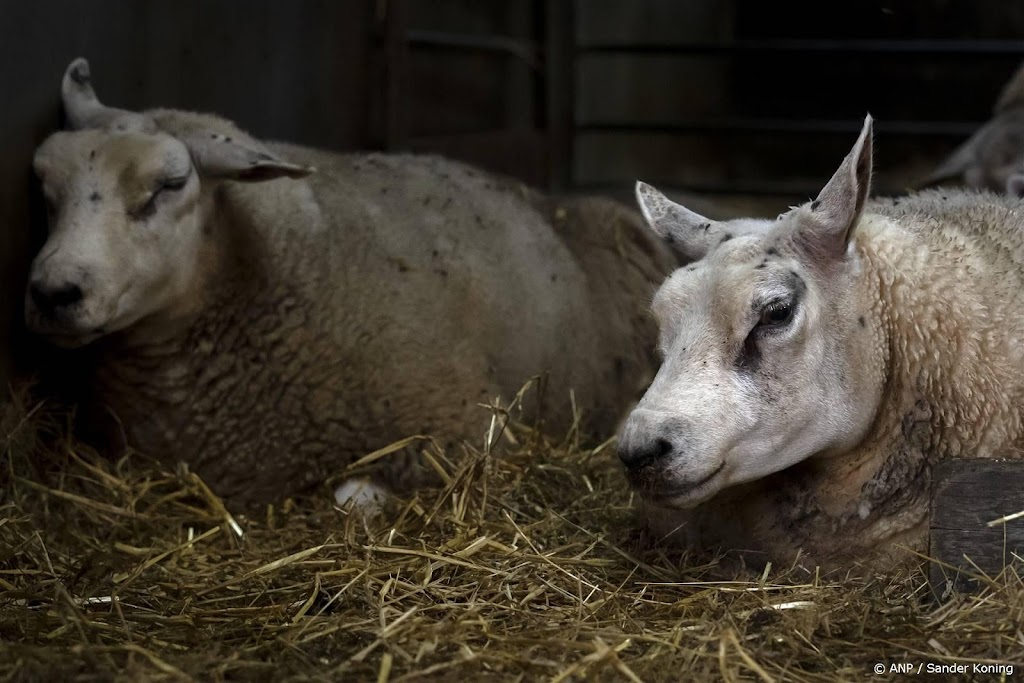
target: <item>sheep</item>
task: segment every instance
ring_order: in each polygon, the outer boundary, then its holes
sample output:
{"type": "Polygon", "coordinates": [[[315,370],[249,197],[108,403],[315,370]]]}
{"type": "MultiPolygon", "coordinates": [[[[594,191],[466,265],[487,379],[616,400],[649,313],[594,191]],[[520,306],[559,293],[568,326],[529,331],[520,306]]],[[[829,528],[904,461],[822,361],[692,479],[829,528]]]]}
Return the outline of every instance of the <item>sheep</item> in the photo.
{"type": "MultiPolygon", "coordinates": [[[[571,391],[588,431],[611,434],[657,364],[645,347],[657,330],[645,312],[647,299],[677,261],[648,231],[634,209],[599,198],[551,199],[519,183],[440,157],[372,153],[343,155],[256,140],[222,117],[163,108],[138,113],[104,106],[94,94],[88,62],[78,58],[67,68],[61,90],[70,130],[56,132],[37,149],[33,164],[49,206],[49,237],[32,263],[25,299],[27,325],[89,370],[88,403],[114,415],[132,447],[171,464],[183,461],[233,504],[252,506],[307,492],[364,455],[410,435],[430,434],[443,444],[482,439],[490,416],[479,404],[511,399],[529,378],[547,373],[546,399],[527,408],[552,433],[563,434],[574,418],[571,391]]],[[[383,490],[402,493],[428,482],[408,449],[384,459],[368,490],[359,481],[339,487],[338,499],[376,500],[383,490]]]]}
{"type": "Polygon", "coordinates": [[[1024,64],[1004,87],[995,104],[992,119],[961,145],[924,180],[922,188],[954,180],[974,189],[988,189],[995,192],[1005,192],[1014,196],[1021,196],[1024,191],[1024,64]]]}
{"type": "Polygon", "coordinates": [[[653,382],[622,428],[617,449],[631,486],[641,495],[652,530],[691,546],[753,552],[755,559],[789,563],[799,556],[811,567],[891,566],[925,548],[932,466],[952,457],[1019,457],[1024,419],[1024,203],[991,193],[929,190],[902,198],[868,200],[872,162],[872,119],[868,115],[856,144],[814,201],[797,206],[773,220],[711,221],[674,203],[648,184],[637,183],[637,198],[649,226],[690,262],[665,280],[651,304],[660,328],[658,347],[663,362],[653,382]]]}

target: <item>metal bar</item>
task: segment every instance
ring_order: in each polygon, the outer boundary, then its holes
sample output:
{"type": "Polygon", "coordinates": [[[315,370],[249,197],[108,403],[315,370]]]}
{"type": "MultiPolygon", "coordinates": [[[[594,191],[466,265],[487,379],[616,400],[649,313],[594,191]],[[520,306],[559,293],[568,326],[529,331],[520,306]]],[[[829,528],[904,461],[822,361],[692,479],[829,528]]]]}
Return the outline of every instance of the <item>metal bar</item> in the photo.
{"type": "Polygon", "coordinates": [[[511,55],[535,67],[539,66],[538,49],[533,43],[503,36],[476,35],[425,30],[407,30],[405,34],[405,40],[410,47],[426,49],[474,52],[486,52],[511,55]]]}
{"type": "MultiPolygon", "coordinates": [[[[857,134],[863,125],[863,120],[785,119],[727,119],[709,119],[689,120],[670,123],[591,122],[577,124],[576,129],[578,133],[606,133],[683,135],[703,133],[721,134],[736,133],[774,133],[797,134],[819,133],[838,134],[857,134]]],[[[875,129],[879,134],[932,136],[937,137],[968,137],[980,128],[984,122],[960,122],[894,120],[875,122],[875,129]]]]}
{"type": "Polygon", "coordinates": [[[1024,56],[1024,40],[908,40],[904,41],[886,40],[740,40],[729,43],[693,43],[675,44],[653,43],[594,43],[578,46],[577,51],[584,55],[619,53],[665,56],[687,54],[727,55],[737,53],[823,53],[846,54],[850,53],[885,54],[903,54],[942,57],[961,56],[1024,56]]]}

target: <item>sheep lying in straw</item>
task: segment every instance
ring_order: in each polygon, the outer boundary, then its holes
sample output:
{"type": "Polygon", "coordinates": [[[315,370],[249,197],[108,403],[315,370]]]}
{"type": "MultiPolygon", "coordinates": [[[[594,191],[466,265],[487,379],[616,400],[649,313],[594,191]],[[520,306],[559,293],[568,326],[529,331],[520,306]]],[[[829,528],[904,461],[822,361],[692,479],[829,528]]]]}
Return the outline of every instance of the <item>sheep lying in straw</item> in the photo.
{"type": "Polygon", "coordinates": [[[1014,196],[1024,196],[1024,65],[1022,65],[1003,89],[995,104],[993,118],[953,152],[924,182],[925,187],[953,179],[975,189],[987,189],[997,192],[1006,192],[1014,196]]]}
{"type": "Polygon", "coordinates": [[[793,558],[800,550],[821,564],[842,563],[877,553],[879,562],[899,558],[901,545],[920,549],[927,527],[930,466],[943,458],[1017,456],[1024,425],[1024,204],[998,195],[931,191],[900,199],[868,201],[872,157],[871,120],[868,116],[856,145],[815,200],[771,220],[710,221],[672,202],[648,185],[638,184],[638,199],[651,227],[694,263],[675,271],[656,294],[652,308],[660,324],[661,370],[622,430],[618,450],[632,484],[646,500],[661,531],[677,530],[687,542],[761,551],[777,561],[793,558]]]}
{"type": "MultiPolygon", "coordinates": [[[[108,408],[139,450],[166,460],[184,459],[223,495],[242,502],[263,502],[310,488],[362,456],[403,437],[425,432],[446,441],[475,436],[483,400],[509,399],[528,377],[550,370],[552,390],[542,411],[549,429],[564,431],[573,419],[569,389],[592,427],[610,432],[656,366],[646,349],[656,330],[644,313],[645,302],[675,261],[629,209],[608,201],[587,198],[554,202],[516,183],[440,158],[374,154],[345,156],[255,140],[224,119],[168,109],[136,113],[106,107],[95,97],[86,61],[77,59],[64,74],[63,99],[71,130],[54,134],[38,149],[34,164],[50,207],[50,236],[32,265],[25,315],[32,330],[67,348],[89,345],[97,358],[92,386],[96,404],[108,408]]],[[[400,452],[387,460],[379,480],[401,488],[419,483],[419,471],[400,452]]]]}
{"type": "Polygon", "coordinates": [[[62,410],[10,401],[0,405],[2,523],[0,529],[0,681],[414,681],[673,683],[737,681],[820,683],[864,680],[879,662],[905,663],[909,653],[953,650],[958,661],[1023,662],[1024,642],[1019,636],[1024,587],[1016,576],[985,584],[983,595],[938,606],[922,599],[919,573],[897,571],[885,579],[834,577],[811,581],[783,566],[759,577],[723,575],[712,563],[679,559],[628,531],[630,493],[615,485],[620,475],[604,451],[521,442],[481,468],[475,456],[460,460],[450,488],[430,490],[383,529],[331,510],[326,496],[242,520],[246,542],[234,544],[221,506],[198,482],[130,458],[114,463],[67,437],[62,410]]]}

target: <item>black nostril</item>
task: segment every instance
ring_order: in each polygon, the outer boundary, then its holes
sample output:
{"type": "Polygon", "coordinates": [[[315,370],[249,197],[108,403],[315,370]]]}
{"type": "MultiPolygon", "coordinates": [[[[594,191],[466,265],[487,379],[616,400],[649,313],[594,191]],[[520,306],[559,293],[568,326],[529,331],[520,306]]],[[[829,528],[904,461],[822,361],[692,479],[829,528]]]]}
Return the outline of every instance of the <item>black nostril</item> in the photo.
{"type": "Polygon", "coordinates": [[[43,289],[43,288],[33,282],[29,289],[31,298],[36,307],[42,310],[48,310],[50,305],[50,300],[43,289]]]}
{"type": "Polygon", "coordinates": [[[55,291],[50,294],[51,299],[55,307],[70,306],[80,301],[83,297],[83,293],[80,287],[74,284],[68,284],[63,287],[55,291]]]}
{"type": "Polygon", "coordinates": [[[620,444],[618,451],[619,458],[626,467],[636,469],[664,458],[673,452],[673,444],[665,438],[658,438],[650,441],[633,444],[620,444]]]}
{"type": "Polygon", "coordinates": [[[34,303],[41,311],[51,313],[60,308],[73,305],[83,299],[83,292],[78,284],[67,283],[60,287],[49,289],[39,283],[31,283],[30,288],[30,295],[34,303]]]}

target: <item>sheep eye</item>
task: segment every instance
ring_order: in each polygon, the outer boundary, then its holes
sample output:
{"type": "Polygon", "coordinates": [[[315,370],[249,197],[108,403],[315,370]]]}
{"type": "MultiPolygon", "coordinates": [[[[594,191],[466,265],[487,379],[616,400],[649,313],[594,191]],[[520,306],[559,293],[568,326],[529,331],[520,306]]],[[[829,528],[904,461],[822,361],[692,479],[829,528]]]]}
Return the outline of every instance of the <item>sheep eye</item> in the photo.
{"type": "Polygon", "coordinates": [[[737,367],[743,370],[751,370],[756,368],[760,360],[761,354],[759,346],[760,341],[780,331],[792,321],[797,305],[796,301],[775,300],[769,303],[762,308],[759,319],[744,341],[736,361],[737,367]]]}
{"type": "Polygon", "coordinates": [[[763,327],[781,327],[786,325],[792,320],[795,308],[793,304],[789,302],[778,301],[770,303],[762,311],[758,326],[763,327]]]}
{"type": "Polygon", "coordinates": [[[173,192],[181,190],[187,184],[188,176],[182,176],[180,177],[161,180],[154,189],[148,201],[151,202],[163,192],[173,192]]]}
{"type": "Polygon", "coordinates": [[[175,178],[167,179],[161,182],[154,194],[164,191],[177,191],[182,189],[186,184],[188,179],[188,175],[175,178]]]}
{"type": "Polygon", "coordinates": [[[156,207],[155,202],[160,195],[165,192],[173,192],[181,190],[186,184],[188,180],[188,175],[180,177],[162,180],[156,186],[143,206],[135,212],[137,218],[146,218],[152,215],[155,211],[156,207]]]}

